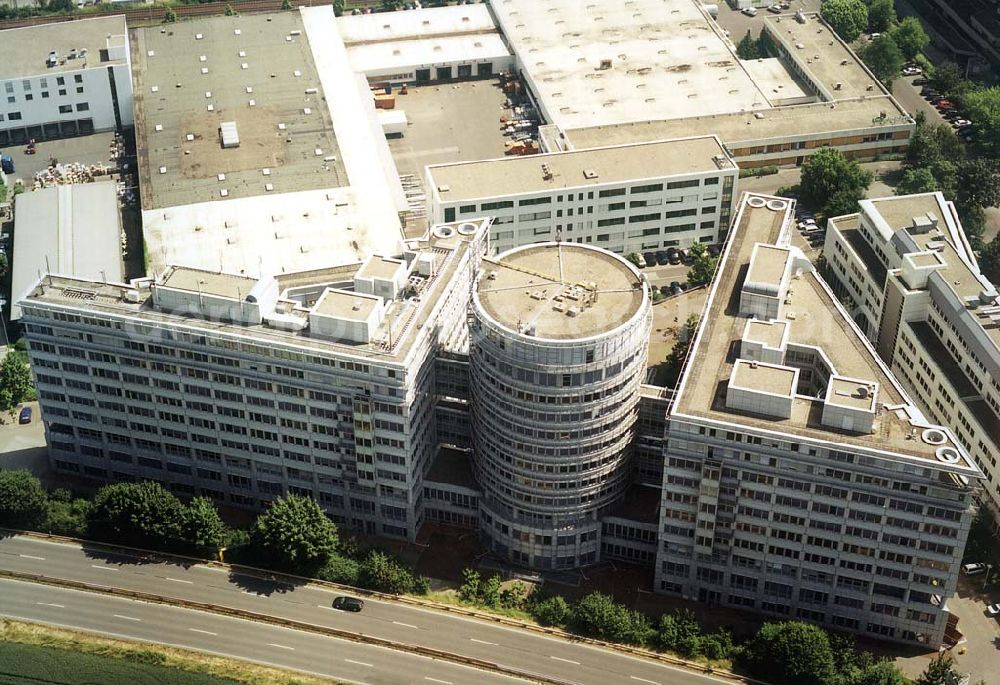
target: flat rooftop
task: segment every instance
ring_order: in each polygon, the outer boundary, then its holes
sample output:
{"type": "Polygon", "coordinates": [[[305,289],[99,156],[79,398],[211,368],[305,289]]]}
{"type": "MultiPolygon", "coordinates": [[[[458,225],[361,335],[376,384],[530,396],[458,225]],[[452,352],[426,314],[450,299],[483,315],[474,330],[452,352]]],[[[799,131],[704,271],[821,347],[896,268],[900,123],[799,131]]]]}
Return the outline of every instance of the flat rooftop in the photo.
{"type": "Polygon", "coordinates": [[[592,186],[713,171],[735,167],[717,138],[709,135],[702,137],[625,146],[606,147],[530,156],[466,162],[428,167],[429,182],[444,202],[487,197],[498,197],[528,193],[541,193],[554,189],[592,186]]]}
{"type": "Polygon", "coordinates": [[[545,243],[511,250],[493,259],[484,259],[474,295],[478,306],[495,321],[506,328],[519,332],[531,331],[532,337],[564,340],[585,338],[609,332],[633,318],[645,304],[647,297],[640,274],[623,259],[605,251],[571,243],[545,243]]]}
{"type": "MultiPolygon", "coordinates": [[[[338,354],[402,364],[418,337],[430,334],[428,324],[437,304],[454,286],[456,273],[466,257],[471,258],[469,240],[456,234],[445,240],[428,239],[419,249],[434,259],[433,275],[418,285],[419,297],[388,303],[383,321],[367,343],[348,342],[311,336],[309,330],[284,330],[264,324],[254,325],[232,324],[198,316],[192,313],[178,314],[158,309],[154,304],[149,289],[139,289],[138,301],[128,301],[131,285],[53,275],[45,279],[43,287],[35,286],[25,296],[22,302],[43,304],[64,310],[114,318],[121,317],[134,321],[140,320],[154,328],[161,324],[177,330],[295,351],[322,355],[338,354]]],[[[351,281],[361,264],[352,267],[330,268],[295,274],[277,279],[280,294],[293,287],[317,290],[320,286],[339,287],[351,281]]],[[[169,285],[177,284],[191,292],[197,292],[199,280],[206,280],[204,286],[224,297],[233,297],[235,288],[257,282],[237,275],[225,275],[210,281],[200,270],[176,269],[167,279],[169,285]]],[[[307,309],[295,308],[294,315],[305,320],[307,309]]]]}
{"type": "Polygon", "coordinates": [[[763,21],[771,33],[795,59],[830,99],[838,100],[875,94],[885,95],[886,91],[865,67],[861,61],[853,52],[821,19],[819,13],[806,13],[806,23],[800,24],[793,15],[765,16],[763,21]]]}
{"type": "Polygon", "coordinates": [[[583,8],[578,0],[498,0],[490,4],[500,26],[548,117],[548,121],[565,129],[656,119],[676,118],[698,112],[704,115],[757,108],[768,105],[768,100],[740,64],[723,37],[694,1],[688,0],[631,0],[626,3],[604,1],[583,8]]]}
{"type": "Polygon", "coordinates": [[[123,46],[127,32],[124,15],[113,15],[4,30],[0,34],[0,80],[54,74],[126,63],[126,59],[109,59],[108,50],[109,34],[112,46],[123,46]],[[46,63],[51,51],[57,52],[58,63],[50,68],[46,63]],[[70,59],[69,54],[77,55],[70,59]]]}
{"type": "Polygon", "coordinates": [[[348,47],[358,44],[370,44],[444,36],[471,35],[497,32],[496,26],[486,4],[465,4],[398,12],[378,12],[369,14],[345,15],[336,19],[337,29],[348,47]]]}
{"type": "Polygon", "coordinates": [[[92,183],[54,186],[17,195],[14,200],[16,213],[13,251],[11,292],[14,299],[10,317],[17,320],[21,313],[16,301],[37,283],[39,273],[49,272],[92,279],[107,279],[118,283],[124,276],[121,243],[121,226],[115,182],[106,181],[92,183]]]}
{"type": "Polygon", "coordinates": [[[747,283],[765,284],[777,288],[783,279],[791,258],[790,250],[785,247],[761,243],[754,246],[746,279],[747,283]]]}
{"type": "Polygon", "coordinates": [[[798,375],[797,370],[793,368],[738,359],[734,365],[733,370],[729,383],[735,387],[786,397],[792,396],[796,390],[798,375]]]}
{"type": "Polygon", "coordinates": [[[827,402],[839,406],[862,411],[874,412],[877,399],[877,387],[867,381],[836,376],[831,378],[828,385],[827,402]]]}
{"type": "Polygon", "coordinates": [[[757,319],[748,321],[747,336],[749,340],[763,344],[770,348],[779,348],[782,342],[785,333],[788,327],[788,322],[784,321],[762,321],[757,319]]]}
{"type": "Polygon", "coordinates": [[[874,129],[897,130],[913,130],[912,120],[893,98],[886,95],[855,99],[787,106],[776,108],[749,108],[745,111],[732,111],[691,116],[691,110],[686,111],[687,118],[649,120],[627,123],[592,126],[565,132],[572,146],[578,149],[602,145],[614,145],[692,136],[716,134],[730,150],[775,138],[803,138],[826,139],[833,133],[874,129]]]}
{"type": "Polygon", "coordinates": [[[379,298],[369,295],[331,289],[327,289],[314,306],[312,311],[321,315],[342,319],[357,321],[366,321],[371,314],[379,305],[379,298]]]}
{"type": "Polygon", "coordinates": [[[398,226],[371,215],[358,201],[356,189],[349,187],[330,190],[310,190],[273,195],[269,194],[143,211],[143,231],[148,272],[155,275],[173,263],[211,271],[222,271],[255,277],[299,272],[361,262],[372,253],[399,254],[402,248],[402,235],[398,226]]]}
{"type": "Polygon", "coordinates": [[[162,285],[170,288],[201,293],[238,301],[245,299],[257,283],[257,279],[230,274],[185,267],[171,267],[165,274],[161,281],[162,285]]]}
{"type": "Polygon", "coordinates": [[[162,27],[135,29],[132,44],[136,134],[143,210],[295,191],[346,186],[348,182],[329,109],[300,12],[211,17],[162,27]],[[239,148],[222,149],[219,133],[221,123],[235,121],[240,141],[239,148]]]}
{"type": "MultiPolygon", "coordinates": [[[[823,400],[799,395],[793,397],[790,419],[778,419],[727,408],[726,389],[735,359],[732,353],[733,342],[742,336],[747,319],[739,313],[739,296],[755,244],[782,244],[791,229],[794,205],[786,201],[784,210],[748,206],[748,194],[743,198],[709,297],[708,302],[670,413],[677,421],[688,417],[805,439],[929,461],[944,467],[935,457],[936,447],[910,438],[914,417],[922,417],[837,301],[832,292],[814,271],[804,271],[792,279],[782,317],[790,322],[789,344],[820,349],[830,361],[832,374],[877,384],[880,409],[872,434],[835,429],[822,423],[823,400]]],[[[971,461],[958,464],[957,469],[975,476],[979,471],[971,461]]]]}

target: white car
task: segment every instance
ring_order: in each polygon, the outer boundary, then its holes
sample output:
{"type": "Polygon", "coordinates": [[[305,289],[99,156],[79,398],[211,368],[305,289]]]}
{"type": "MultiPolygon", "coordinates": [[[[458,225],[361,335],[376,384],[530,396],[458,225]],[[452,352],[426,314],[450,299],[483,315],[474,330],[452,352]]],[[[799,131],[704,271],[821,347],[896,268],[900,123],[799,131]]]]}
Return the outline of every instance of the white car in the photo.
{"type": "Polygon", "coordinates": [[[956,127],[961,128],[967,126],[971,126],[972,122],[969,120],[960,118],[953,121],[952,124],[956,127]]]}
{"type": "Polygon", "coordinates": [[[993,617],[997,617],[1000,613],[1000,604],[993,604],[986,607],[986,611],[989,616],[993,617]]]}
{"type": "Polygon", "coordinates": [[[743,14],[750,17],[755,17],[758,12],[757,8],[751,7],[747,7],[742,10],[743,14]]]}
{"type": "Polygon", "coordinates": [[[988,569],[985,563],[969,563],[962,565],[961,570],[967,575],[975,575],[983,573],[988,569]]]}
{"type": "Polygon", "coordinates": [[[913,76],[922,74],[922,69],[917,66],[907,66],[902,71],[903,76],[913,76]]]}
{"type": "Polygon", "coordinates": [[[817,227],[815,219],[811,218],[807,218],[797,223],[798,228],[802,231],[814,230],[817,227]]]}

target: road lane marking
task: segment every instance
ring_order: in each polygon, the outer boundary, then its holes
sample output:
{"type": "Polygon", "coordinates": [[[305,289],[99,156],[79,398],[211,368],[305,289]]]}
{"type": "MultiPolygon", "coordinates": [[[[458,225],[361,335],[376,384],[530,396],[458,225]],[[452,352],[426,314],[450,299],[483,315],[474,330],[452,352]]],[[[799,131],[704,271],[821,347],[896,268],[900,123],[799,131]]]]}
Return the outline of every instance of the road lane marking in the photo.
{"type": "Polygon", "coordinates": [[[393,624],[397,625],[414,629],[418,629],[418,627],[414,625],[397,621],[392,621],[393,624]]]}
{"type": "Polygon", "coordinates": [[[294,651],[295,648],[288,646],[283,645],[274,643],[268,643],[268,645],[274,647],[283,649],[291,651],[294,651]]]}
{"type": "Polygon", "coordinates": [[[26,554],[19,554],[18,557],[29,559],[42,561],[47,560],[43,557],[26,554]]]}
{"type": "Polygon", "coordinates": [[[110,567],[102,565],[92,564],[91,567],[96,569],[116,572],[120,570],[118,568],[110,567]]]}
{"type": "Polygon", "coordinates": [[[454,685],[449,681],[442,680],[427,676],[424,679],[428,681],[439,683],[443,685],[454,685]]]}
{"type": "Polygon", "coordinates": [[[180,579],[170,578],[172,577],[167,577],[164,579],[177,583],[190,584],[194,584],[193,581],[180,579]]]}
{"type": "Polygon", "coordinates": [[[575,665],[580,665],[580,662],[555,656],[550,656],[551,659],[575,665]]]}
{"type": "Polygon", "coordinates": [[[113,616],[117,618],[138,622],[142,621],[140,620],[142,619],[138,618],[122,615],[114,614],[113,616]]]}
{"type": "Polygon", "coordinates": [[[648,683],[650,685],[658,685],[660,684],[655,681],[654,681],[634,676],[630,676],[631,679],[637,681],[644,683],[648,683]]]}
{"type": "Polygon", "coordinates": [[[52,603],[40,602],[36,602],[37,605],[47,606],[57,608],[65,608],[65,605],[58,604],[52,603]]]}
{"type": "Polygon", "coordinates": [[[477,643],[486,645],[497,646],[497,643],[482,640],[474,638],[469,638],[471,642],[472,641],[477,643]]]}
{"type": "Polygon", "coordinates": [[[200,629],[194,628],[189,628],[189,631],[195,632],[199,633],[213,636],[217,636],[217,633],[200,629]]]}
{"type": "Polygon", "coordinates": [[[368,663],[345,658],[344,661],[350,663],[358,665],[367,667],[374,668],[373,664],[368,663]]]}

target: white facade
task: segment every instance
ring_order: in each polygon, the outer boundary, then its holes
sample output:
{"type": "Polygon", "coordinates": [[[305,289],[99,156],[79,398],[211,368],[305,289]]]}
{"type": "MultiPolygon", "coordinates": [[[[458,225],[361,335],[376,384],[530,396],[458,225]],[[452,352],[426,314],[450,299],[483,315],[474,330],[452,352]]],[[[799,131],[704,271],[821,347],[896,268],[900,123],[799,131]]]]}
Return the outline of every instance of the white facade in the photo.
{"type": "Polygon", "coordinates": [[[505,159],[427,167],[428,213],[433,222],[487,215],[493,217],[491,244],[496,254],[526,244],[557,239],[600,247],[620,254],[689,246],[695,242],[713,243],[722,241],[729,224],[738,169],[713,136],[705,138],[592,149],[505,159]],[[713,140],[693,164],[676,161],[686,155],[681,148],[713,140]],[[653,152],[661,149],[662,158],[653,152]]]}
{"type": "Polygon", "coordinates": [[[495,553],[511,561],[538,568],[570,568],[595,563],[599,558],[600,515],[620,501],[631,481],[631,458],[642,383],[644,379],[652,314],[649,295],[639,273],[623,258],[586,246],[550,243],[507,251],[483,266],[473,297],[470,355],[475,474],[481,488],[480,529],[495,553]],[[519,286],[535,289],[528,298],[513,292],[519,286]]]}
{"type": "Polygon", "coordinates": [[[951,203],[939,193],[921,195],[861,201],[859,214],[829,220],[825,252],[829,266],[839,283],[840,292],[851,299],[855,319],[930,417],[952,429],[985,473],[981,497],[1000,522],[1000,336],[996,331],[1000,308],[996,290],[980,273],[951,203]]]}
{"type": "Polygon", "coordinates": [[[26,55],[8,61],[5,68],[0,70],[0,145],[23,143],[31,139],[55,138],[133,126],[133,104],[129,42],[123,17],[109,17],[71,22],[64,25],[53,25],[3,31],[0,40],[5,46],[3,53],[12,50],[29,53],[36,58],[28,60],[26,55]],[[56,64],[46,60],[46,51],[56,52],[56,64]],[[82,46],[87,44],[86,53],[82,53],[82,46]],[[66,30],[71,23],[75,31],[66,30]]]}

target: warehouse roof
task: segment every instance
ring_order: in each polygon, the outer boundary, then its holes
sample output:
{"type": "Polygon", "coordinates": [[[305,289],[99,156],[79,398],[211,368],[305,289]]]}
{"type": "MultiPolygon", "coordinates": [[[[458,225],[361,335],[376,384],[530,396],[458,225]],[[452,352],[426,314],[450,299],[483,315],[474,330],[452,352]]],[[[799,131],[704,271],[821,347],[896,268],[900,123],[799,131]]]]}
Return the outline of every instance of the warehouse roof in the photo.
{"type": "Polygon", "coordinates": [[[491,4],[502,30],[522,64],[523,69],[550,122],[568,128],[685,116],[692,113],[711,114],[769,106],[767,99],[740,64],[725,39],[696,3],[686,0],[631,0],[627,3],[603,2],[582,7],[578,0],[498,0],[491,4]]]}
{"type": "Polygon", "coordinates": [[[501,37],[496,32],[483,34],[446,36],[429,38],[360,44],[347,47],[352,68],[364,74],[391,69],[404,69],[422,65],[443,64],[460,61],[487,61],[510,55],[501,37]]]}
{"type": "Polygon", "coordinates": [[[11,79],[33,76],[40,76],[116,64],[125,64],[127,57],[125,47],[127,31],[124,15],[114,15],[75,20],[71,22],[54,23],[4,30],[0,33],[0,79],[11,79]],[[120,58],[113,59],[108,53],[109,48],[123,48],[120,58]],[[57,63],[50,67],[47,61],[51,52],[56,52],[57,63]]]}
{"type": "Polygon", "coordinates": [[[17,300],[37,282],[40,273],[48,272],[87,279],[120,282],[124,277],[121,250],[121,228],[115,183],[109,182],[53,186],[16,196],[16,229],[13,258],[12,293],[14,300],[11,319],[20,319],[20,309],[16,304],[17,300]]]}
{"type": "Polygon", "coordinates": [[[299,11],[269,14],[205,18],[172,26],[168,31],[156,26],[135,31],[135,54],[139,57],[133,74],[138,156],[144,210],[273,193],[345,186],[348,182],[325,95],[299,11]],[[240,147],[222,149],[219,130],[223,122],[235,122],[239,131],[240,147]]]}
{"type": "Polygon", "coordinates": [[[383,12],[341,16],[336,20],[337,28],[346,45],[350,46],[359,43],[368,44],[442,36],[454,36],[496,32],[496,27],[486,4],[449,6],[397,12],[383,12]]]}
{"type": "Polygon", "coordinates": [[[599,148],[521,157],[509,157],[490,160],[465,162],[427,167],[430,188],[445,202],[485,197],[498,197],[536,192],[541,193],[551,189],[604,185],[644,179],[685,175],[735,167],[719,140],[713,136],[663,141],[642,144],[599,148]]]}

